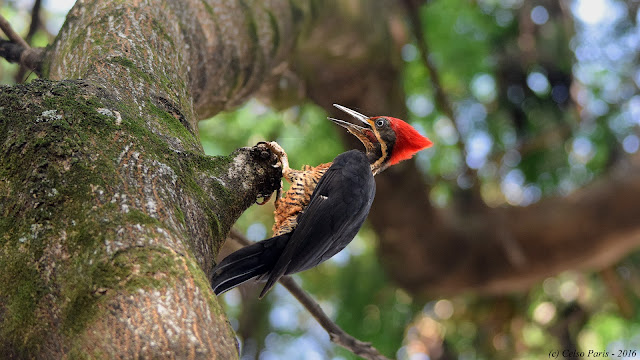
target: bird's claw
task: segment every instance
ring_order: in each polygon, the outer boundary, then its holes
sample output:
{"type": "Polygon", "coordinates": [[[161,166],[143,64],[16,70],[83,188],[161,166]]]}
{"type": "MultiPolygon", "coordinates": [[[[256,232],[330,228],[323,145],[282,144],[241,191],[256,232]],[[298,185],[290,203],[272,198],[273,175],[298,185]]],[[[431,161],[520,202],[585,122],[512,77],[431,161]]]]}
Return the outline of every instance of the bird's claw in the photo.
{"type": "Polygon", "coordinates": [[[288,161],[288,157],[286,153],[282,147],[276,142],[272,141],[273,142],[260,142],[257,144],[262,144],[271,150],[271,152],[275,154],[278,159],[278,164],[272,166],[276,167],[282,167],[283,171],[289,167],[288,161]]]}
{"type": "MultiPolygon", "coordinates": [[[[283,170],[283,174],[289,170],[288,158],[286,153],[282,147],[278,143],[274,141],[270,142],[261,141],[256,144],[259,145],[263,145],[269,149],[278,159],[276,164],[272,165],[275,168],[280,168],[283,170]]],[[[271,198],[273,194],[271,194],[262,197],[262,201],[256,200],[256,204],[263,205],[267,203],[271,198]]],[[[280,199],[281,195],[283,184],[281,179],[280,186],[276,191],[276,199],[280,199]]]]}

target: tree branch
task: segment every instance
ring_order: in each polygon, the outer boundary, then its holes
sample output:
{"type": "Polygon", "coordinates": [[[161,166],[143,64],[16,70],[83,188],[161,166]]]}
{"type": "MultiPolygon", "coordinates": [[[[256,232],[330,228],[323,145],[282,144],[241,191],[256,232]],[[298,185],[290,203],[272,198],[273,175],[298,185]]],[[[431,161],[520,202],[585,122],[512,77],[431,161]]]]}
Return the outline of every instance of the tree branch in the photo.
{"type": "Polygon", "coordinates": [[[6,34],[10,41],[0,39],[0,56],[13,63],[17,63],[35,72],[40,75],[44,53],[44,49],[35,48],[31,48],[13,29],[9,23],[4,17],[0,15],[0,29],[6,34]]]}
{"type": "Polygon", "coordinates": [[[35,0],[31,13],[31,20],[29,28],[27,34],[24,39],[27,44],[31,44],[32,39],[41,24],[40,14],[41,8],[42,0],[35,0]]]}
{"type": "MultiPolygon", "coordinates": [[[[328,333],[331,341],[341,346],[355,354],[369,360],[390,360],[380,353],[371,343],[363,342],[348,334],[335,323],[329,317],[315,300],[299,286],[291,276],[283,276],[279,281],[300,303],[317,321],[328,333]]],[[[238,231],[232,228],[229,238],[244,246],[248,246],[252,243],[238,231]]]]}
{"type": "MultiPolygon", "coordinates": [[[[24,39],[26,43],[30,45],[33,37],[41,24],[40,17],[40,12],[41,8],[42,0],[36,0],[32,8],[31,15],[31,20],[27,34],[24,39]]],[[[26,71],[28,70],[25,66],[21,65],[19,69],[16,73],[14,78],[17,84],[23,82],[26,71]]]]}
{"type": "Polygon", "coordinates": [[[8,62],[13,63],[19,63],[22,54],[25,50],[25,48],[11,41],[0,39],[0,57],[5,58],[8,62]]]}
{"type": "Polygon", "coordinates": [[[0,14],[0,28],[5,34],[9,39],[12,42],[26,49],[30,48],[26,41],[15,32],[8,21],[0,14]]]}
{"type": "Polygon", "coordinates": [[[527,207],[515,207],[472,209],[453,211],[449,209],[434,209],[426,197],[416,202],[416,193],[424,191],[422,178],[410,175],[408,171],[392,172],[377,178],[378,192],[369,218],[377,231],[384,231],[387,235],[380,238],[380,251],[386,255],[383,259],[392,278],[410,292],[422,294],[454,294],[466,291],[499,294],[525,290],[538,281],[568,269],[602,269],[613,264],[640,244],[640,228],[637,220],[640,216],[636,201],[640,196],[640,158],[636,157],[621,163],[608,175],[566,197],[547,198],[527,207]],[[398,184],[402,184],[404,191],[396,191],[398,184]]]}
{"type": "Polygon", "coordinates": [[[429,72],[429,76],[435,93],[436,103],[440,111],[453,121],[455,120],[454,111],[448,96],[443,88],[439,73],[435,65],[429,58],[430,54],[429,47],[423,32],[423,28],[419,13],[419,4],[416,4],[415,1],[409,0],[403,0],[410,23],[413,35],[416,39],[416,41],[422,61],[429,72]]]}
{"type": "MultiPolygon", "coordinates": [[[[427,68],[432,87],[435,93],[436,107],[455,124],[454,128],[458,136],[459,140],[458,144],[461,152],[466,156],[465,140],[459,132],[453,107],[449,97],[442,85],[440,74],[436,66],[430,58],[430,52],[427,40],[424,35],[422,22],[420,18],[420,4],[413,0],[403,0],[403,1],[409,20],[423,64],[427,68]]],[[[462,166],[465,173],[469,176],[476,176],[476,171],[469,168],[466,161],[462,161],[462,166]]],[[[473,189],[477,194],[479,189],[475,188],[473,189]]],[[[479,200],[479,195],[475,197],[479,200]]]]}

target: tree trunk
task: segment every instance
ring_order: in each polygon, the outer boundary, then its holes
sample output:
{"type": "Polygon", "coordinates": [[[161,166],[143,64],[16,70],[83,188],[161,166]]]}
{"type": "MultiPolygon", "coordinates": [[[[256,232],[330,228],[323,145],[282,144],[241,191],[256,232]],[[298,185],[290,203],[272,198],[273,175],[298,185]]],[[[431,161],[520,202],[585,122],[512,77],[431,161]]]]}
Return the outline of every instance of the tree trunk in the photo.
{"type": "Polygon", "coordinates": [[[0,352],[9,356],[58,359],[66,356],[188,358],[237,358],[236,338],[207,282],[215,255],[237,217],[258,198],[272,192],[279,185],[281,173],[274,156],[262,146],[239,149],[229,156],[213,158],[204,155],[198,137],[197,120],[240,103],[258,87],[291,50],[305,12],[305,2],[275,1],[226,1],[223,6],[204,1],[164,1],[138,2],[80,1],[74,6],[53,45],[46,52],[43,73],[50,80],[0,89],[0,138],[2,161],[0,172],[0,268],[0,352]]]}

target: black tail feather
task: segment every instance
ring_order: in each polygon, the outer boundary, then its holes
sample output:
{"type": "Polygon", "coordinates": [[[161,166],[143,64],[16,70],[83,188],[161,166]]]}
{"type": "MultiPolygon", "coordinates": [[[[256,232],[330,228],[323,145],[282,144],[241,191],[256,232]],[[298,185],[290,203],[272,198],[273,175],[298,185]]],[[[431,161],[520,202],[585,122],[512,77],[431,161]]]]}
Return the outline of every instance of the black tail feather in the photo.
{"type": "Polygon", "coordinates": [[[264,273],[264,265],[261,264],[253,268],[247,270],[239,269],[231,269],[225,273],[222,273],[221,276],[217,276],[212,279],[212,287],[216,295],[220,295],[229,290],[251,279],[264,273]]]}
{"type": "Polygon", "coordinates": [[[241,249],[231,254],[221,261],[212,271],[211,286],[217,296],[253,278],[264,274],[270,272],[284,249],[290,234],[284,234],[279,236],[261,241],[241,249]]]}

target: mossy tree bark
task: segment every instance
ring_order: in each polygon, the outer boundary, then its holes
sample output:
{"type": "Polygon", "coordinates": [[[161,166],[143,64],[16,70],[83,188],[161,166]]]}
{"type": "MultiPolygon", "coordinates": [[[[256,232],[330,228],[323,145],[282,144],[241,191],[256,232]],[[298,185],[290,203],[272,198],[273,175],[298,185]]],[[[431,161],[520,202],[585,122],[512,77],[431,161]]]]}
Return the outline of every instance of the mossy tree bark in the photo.
{"type": "Polygon", "coordinates": [[[54,43],[46,51],[42,81],[0,89],[0,218],[0,352],[10,357],[59,358],[76,355],[112,358],[120,357],[237,358],[237,342],[206,279],[215,255],[237,217],[258,198],[272,192],[279,184],[281,173],[274,156],[263,147],[242,148],[228,156],[213,158],[204,155],[197,135],[197,120],[238,104],[259,87],[291,49],[309,6],[303,1],[164,1],[80,1],[74,6],[54,43]]]}

